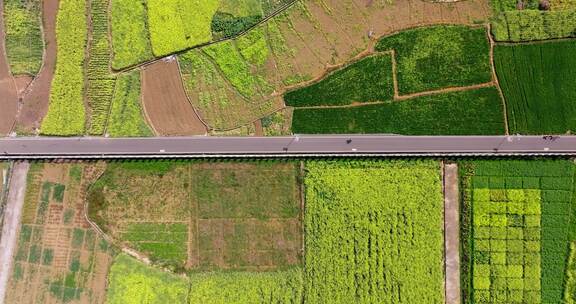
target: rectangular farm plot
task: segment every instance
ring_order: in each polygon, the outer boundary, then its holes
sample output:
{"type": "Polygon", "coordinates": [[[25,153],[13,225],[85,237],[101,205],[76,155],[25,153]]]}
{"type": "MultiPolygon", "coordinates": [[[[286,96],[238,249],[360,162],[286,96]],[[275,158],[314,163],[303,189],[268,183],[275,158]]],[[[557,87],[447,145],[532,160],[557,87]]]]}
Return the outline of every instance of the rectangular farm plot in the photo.
{"type": "Polygon", "coordinates": [[[100,179],[92,186],[89,196],[90,217],[121,245],[146,255],[154,262],[179,270],[214,270],[218,269],[257,270],[270,270],[300,264],[302,247],[301,209],[300,190],[298,179],[300,172],[297,163],[269,162],[141,162],[110,164],[100,179]]]}
{"type": "Polygon", "coordinates": [[[496,70],[506,102],[510,129],[510,133],[531,134],[563,134],[576,131],[576,56],[576,41],[559,41],[543,43],[518,45],[498,45],[495,49],[495,60],[496,70]]]}
{"type": "Polygon", "coordinates": [[[475,28],[463,26],[433,26],[408,30],[380,39],[376,46],[376,50],[381,51],[394,50],[397,66],[399,94],[402,95],[451,87],[467,86],[477,84],[490,82],[492,78],[490,69],[489,44],[485,28],[481,27],[475,28]]]}
{"type": "Polygon", "coordinates": [[[365,134],[388,133],[408,135],[496,135],[505,133],[503,110],[501,99],[495,87],[488,87],[475,90],[439,94],[417,97],[402,101],[394,101],[385,103],[336,108],[313,108],[303,109],[295,108],[292,121],[292,130],[294,134],[347,134],[358,133],[365,134]]]}
{"type": "Polygon", "coordinates": [[[98,303],[104,300],[106,288],[106,276],[113,254],[109,246],[86,222],[83,214],[84,206],[81,194],[87,184],[83,166],[62,164],[55,165],[35,163],[31,167],[29,174],[22,221],[15,255],[13,272],[7,290],[6,303],[98,303]]]}
{"type": "Polygon", "coordinates": [[[573,213],[574,178],[575,166],[570,160],[514,160],[500,161],[468,161],[462,164],[464,189],[464,197],[462,213],[463,282],[469,282],[462,285],[464,298],[474,299],[474,303],[562,303],[569,244],[576,239],[572,232],[575,221],[573,213]]]}
{"type": "Polygon", "coordinates": [[[443,203],[439,163],[432,161],[337,161],[315,162],[307,162],[305,227],[306,231],[305,248],[305,303],[326,303],[326,299],[337,299],[335,303],[444,303],[443,232],[443,203]]]}
{"type": "Polygon", "coordinates": [[[473,194],[474,252],[473,277],[474,299],[475,303],[540,303],[540,292],[541,288],[540,279],[540,234],[541,194],[540,190],[505,189],[474,189],[473,194]]]}

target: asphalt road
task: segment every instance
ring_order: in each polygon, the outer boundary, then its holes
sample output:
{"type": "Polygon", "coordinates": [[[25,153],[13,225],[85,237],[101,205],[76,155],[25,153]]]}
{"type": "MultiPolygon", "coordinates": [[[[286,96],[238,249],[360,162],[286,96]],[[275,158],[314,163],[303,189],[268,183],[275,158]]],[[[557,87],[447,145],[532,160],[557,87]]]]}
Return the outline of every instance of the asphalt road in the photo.
{"type": "Polygon", "coordinates": [[[49,138],[45,137],[25,138],[8,138],[0,139],[0,159],[69,158],[138,158],[161,157],[239,157],[276,156],[373,155],[405,156],[404,155],[430,156],[439,155],[576,155],[576,136],[566,136],[551,138],[540,136],[410,136],[362,135],[338,136],[330,135],[326,136],[262,137],[202,137],[124,138],[120,139],[83,137],[79,138],[49,138]]]}

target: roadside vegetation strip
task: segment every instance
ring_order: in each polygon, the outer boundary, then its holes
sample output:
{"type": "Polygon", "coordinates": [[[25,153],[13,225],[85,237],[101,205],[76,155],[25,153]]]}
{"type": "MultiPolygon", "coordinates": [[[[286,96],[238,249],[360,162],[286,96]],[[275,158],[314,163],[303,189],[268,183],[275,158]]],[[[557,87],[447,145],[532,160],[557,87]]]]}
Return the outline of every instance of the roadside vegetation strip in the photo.
{"type": "Polygon", "coordinates": [[[136,1],[130,0],[111,0],[111,25],[113,52],[112,68],[118,70],[144,62],[153,58],[152,49],[149,37],[146,9],[146,0],[140,0],[136,1]]]}
{"type": "Polygon", "coordinates": [[[58,56],[55,73],[52,83],[51,89],[49,110],[42,123],[40,132],[44,135],[79,135],[85,132],[85,111],[83,99],[84,85],[84,75],[83,71],[84,59],[84,50],[87,37],[86,6],[84,0],[62,0],[59,4],[59,10],[56,27],[58,56]]]}
{"type": "Polygon", "coordinates": [[[318,82],[308,86],[288,92],[284,95],[284,99],[287,105],[296,107],[303,106],[330,105],[344,105],[356,102],[370,102],[391,100],[394,96],[392,68],[392,59],[390,54],[378,54],[360,60],[334,72],[318,82]]]}
{"type": "Polygon", "coordinates": [[[282,303],[285,304],[296,304],[303,303],[304,286],[302,270],[299,267],[286,270],[271,272],[224,272],[196,273],[190,275],[190,284],[191,284],[188,304],[218,304],[222,303],[233,304],[259,303],[264,304],[282,303]]]}
{"type": "Polygon", "coordinates": [[[211,24],[212,19],[218,7],[219,1],[213,0],[147,0],[147,6],[148,20],[151,42],[154,55],[158,57],[186,49],[188,48],[212,41],[211,24]]]}
{"type": "Polygon", "coordinates": [[[464,298],[477,303],[498,301],[504,303],[560,303],[564,294],[569,246],[576,238],[575,228],[576,220],[573,214],[575,164],[567,160],[521,160],[511,161],[493,160],[491,161],[470,161],[461,163],[464,190],[462,239],[463,243],[463,286],[464,298]]]}
{"type": "Polygon", "coordinates": [[[493,87],[474,90],[425,96],[399,102],[395,102],[339,108],[325,108],[301,109],[295,108],[292,121],[292,130],[294,134],[342,134],[361,133],[365,134],[388,133],[407,135],[500,135],[505,134],[501,101],[497,90],[493,87]]]}
{"type": "Polygon", "coordinates": [[[306,164],[307,173],[305,179],[306,190],[305,237],[305,303],[324,303],[327,298],[336,303],[394,303],[402,301],[409,303],[444,303],[443,234],[441,229],[443,221],[443,203],[439,164],[434,161],[311,161],[306,164]]]}
{"type": "Polygon", "coordinates": [[[139,71],[129,73],[117,76],[108,124],[106,133],[113,137],[145,137],[154,135],[147,123],[145,119],[141,103],[141,88],[140,75],[139,71]]]}
{"type": "Polygon", "coordinates": [[[39,72],[42,62],[44,46],[41,28],[41,10],[42,2],[37,0],[4,0],[4,26],[6,35],[5,38],[5,46],[11,72],[14,75],[28,74],[34,76],[39,72]]]}
{"type": "Polygon", "coordinates": [[[472,85],[491,81],[488,38],[484,27],[474,28],[463,26],[433,26],[408,30],[380,39],[375,48],[379,51],[394,50],[397,64],[397,74],[399,93],[401,95],[442,88],[472,85]]]}
{"type": "Polygon", "coordinates": [[[129,304],[148,303],[152,304],[171,303],[187,303],[188,292],[189,288],[189,280],[184,277],[173,275],[158,269],[147,266],[136,260],[124,254],[120,254],[115,259],[110,270],[108,285],[109,285],[108,291],[106,297],[106,302],[112,304],[129,304]]]}
{"type": "Polygon", "coordinates": [[[576,68],[576,41],[568,40],[533,44],[511,45],[497,45],[495,49],[495,64],[498,77],[507,105],[510,134],[563,134],[576,131],[576,68]]]}
{"type": "Polygon", "coordinates": [[[91,135],[103,135],[108,121],[108,117],[114,92],[115,78],[111,73],[110,68],[110,53],[111,51],[108,32],[108,14],[109,0],[90,0],[90,16],[91,30],[88,48],[87,72],[87,85],[86,96],[90,110],[90,126],[88,132],[91,135]]]}

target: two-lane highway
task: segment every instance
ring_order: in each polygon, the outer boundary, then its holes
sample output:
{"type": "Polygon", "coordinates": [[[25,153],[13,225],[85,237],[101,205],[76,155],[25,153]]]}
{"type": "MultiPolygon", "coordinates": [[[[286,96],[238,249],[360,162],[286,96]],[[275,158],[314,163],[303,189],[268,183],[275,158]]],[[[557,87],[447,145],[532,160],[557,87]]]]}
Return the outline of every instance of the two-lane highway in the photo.
{"type": "Polygon", "coordinates": [[[77,159],[186,157],[190,158],[209,157],[290,157],[313,156],[487,156],[500,155],[504,156],[515,155],[576,155],[576,136],[549,137],[545,136],[400,136],[378,135],[339,135],[317,136],[304,135],[288,137],[189,137],[135,138],[93,138],[89,137],[69,138],[36,137],[32,138],[0,138],[0,159],[77,159]]]}

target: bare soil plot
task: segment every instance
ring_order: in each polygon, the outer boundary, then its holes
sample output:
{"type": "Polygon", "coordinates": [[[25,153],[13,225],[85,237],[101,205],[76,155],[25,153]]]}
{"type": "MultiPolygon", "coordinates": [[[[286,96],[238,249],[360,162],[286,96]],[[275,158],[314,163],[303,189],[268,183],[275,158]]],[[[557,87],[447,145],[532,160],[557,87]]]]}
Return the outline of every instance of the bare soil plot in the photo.
{"type": "Polygon", "coordinates": [[[8,134],[11,130],[16,119],[18,102],[16,86],[10,73],[9,65],[7,60],[5,46],[5,36],[3,24],[4,24],[3,15],[3,0],[0,4],[0,110],[0,136],[8,134]]]}
{"type": "Polygon", "coordinates": [[[130,248],[149,257],[153,261],[177,271],[188,269],[202,270],[225,269],[270,270],[300,263],[302,244],[300,191],[298,181],[299,171],[296,163],[263,162],[245,163],[220,163],[137,162],[129,163],[109,164],[105,174],[90,188],[89,201],[89,216],[120,245],[130,248]]]}
{"type": "Polygon", "coordinates": [[[204,135],[207,131],[204,125],[201,121],[188,100],[184,89],[179,71],[177,60],[162,60],[147,66],[142,69],[142,98],[145,111],[153,128],[161,135],[165,136],[186,135],[204,135]]]}
{"type": "Polygon", "coordinates": [[[48,164],[34,163],[30,170],[21,226],[19,234],[18,246],[14,259],[14,266],[5,303],[104,303],[105,297],[107,272],[113,257],[113,252],[106,242],[91,227],[84,217],[84,200],[86,187],[99,171],[97,165],[66,164],[48,164]]]}
{"type": "Polygon", "coordinates": [[[28,87],[32,82],[34,79],[32,76],[28,75],[19,75],[14,77],[14,79],[17,89],[17,93],[21,98],[28,87]]]}
{"type": "Polygon", "coordinates": [[[50,90],[52,80],[56,63],[57,52],[56,35],[55,31],[59,2],[58,0],[52,0],[50,1],[42,1],[43,8],[42,12],[43,20],[43,29],[45,44],[43,63],[40,71],[27,90],[22,98],[22,105],[19,111],[16,128],[17,132],[28,133],[34,133],[34,130],[40,127],[40,123],[48,111],[50,90]]]}

